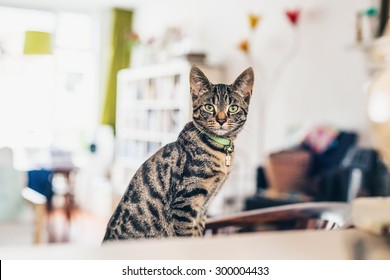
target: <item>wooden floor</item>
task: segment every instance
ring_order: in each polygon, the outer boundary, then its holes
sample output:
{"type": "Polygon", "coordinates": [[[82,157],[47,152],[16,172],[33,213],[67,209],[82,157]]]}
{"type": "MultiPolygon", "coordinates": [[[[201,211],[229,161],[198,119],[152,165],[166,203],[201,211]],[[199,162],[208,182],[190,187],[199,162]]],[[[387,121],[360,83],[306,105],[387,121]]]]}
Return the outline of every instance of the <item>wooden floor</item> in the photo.
{"type": "Polygon", "coordinates": [[[103,238],[107,221],[104,219],[90,213],[77,209],[73,211],[69,221],[62,210],[58,209],[49,215],[46,224],[46,243],[70,243],[93,244],[100,244],[103,238]]]}
{"type": "MultiPolygon", "coordinates": [[[[62,208],[56,208],[51,214],[46,216],[44,223],[42,234],[42,244],[58,244],[62,243],[96,245],[100,244],[103,238],[105,229],[107,222],[107,218],[103,218],[88,212],[81,209],[74,209],[71,214],[70,220],[68,220],[62,208]]],[[[34,238],[34,216],[31,208],[27,207],[21,217],[6,221],[0,221],[0,247],[5,246],[32,245],[34,238]]]]}

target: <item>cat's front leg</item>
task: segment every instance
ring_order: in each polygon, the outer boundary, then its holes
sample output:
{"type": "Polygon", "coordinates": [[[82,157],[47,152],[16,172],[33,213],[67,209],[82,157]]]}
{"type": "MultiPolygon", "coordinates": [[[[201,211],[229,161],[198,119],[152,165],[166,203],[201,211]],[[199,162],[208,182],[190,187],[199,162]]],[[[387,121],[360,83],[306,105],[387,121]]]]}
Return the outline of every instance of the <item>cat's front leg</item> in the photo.
{"type": "Polygon", "coordinates": [[[202,236],[204,235],[205,227],[206,219],[206,215],[202,214],[199,219],[198,226],[198,236],[202,236]]]}
{"type": "Polygon", "coordinates": [[[205,220],[204,215],[202,212],[202,207],[206,202],[205,192],[204,192],[199,188],[187,188],[186,190],[180,191],[179,190],[178,195],[171,205],[171,213],[173,228],[175,232],[176,236],[201,236],[203,235],[205,220]]]}
{"type": "MultiPolygon", "coordinates": [[[[172,210],[172,214],[173,228],[176,236],[188,236],[186,237],[195,236],[200,236],[199,232],[201,231],[200,227],[199,218],[196,217],[194,212],[194,216],[191,215],[190,212],[182,211],[182,209],[188,209],[192,208],[190,204],[186,204],[181,207],[172,210]]],[[[195,210],[191,210],[191,212],[193,211],[195,210]]]]}

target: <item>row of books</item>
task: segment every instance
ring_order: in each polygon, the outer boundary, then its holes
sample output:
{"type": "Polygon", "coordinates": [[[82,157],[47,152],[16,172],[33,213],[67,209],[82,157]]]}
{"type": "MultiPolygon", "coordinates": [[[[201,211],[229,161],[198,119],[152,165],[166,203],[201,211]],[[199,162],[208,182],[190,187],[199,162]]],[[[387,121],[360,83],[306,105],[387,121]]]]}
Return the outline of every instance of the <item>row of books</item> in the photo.
{"type": "Polygon", "coordinates": [[[123,144],[122,151],[124,156],[133,160],[140,161],[142,161],[146,159],[145,157],[150,155],[156,152],[162,145],[162,143],[160,142],[141,141],[135,140],[127,140],[123,142],[123,144]]]}
{"type": "Polygon", "coordinates": [[[129,87],[129,91],[134,91],[133,93],[128,95],[133,100],[172,100],[178,98],[182,94],[181,90],[180,81],[180,75],[176,75],[172,76],[157,78],[139,80],[134,86],[134,82],[130,81],[128,85],[129,87]]]}
{"type": "Polygon", "coordinates": [[[179,131],[179,125],[180,111],[177,109],[173,110],[134,110],[133,112],[129,113],[126,119],[126,128],[133,130],[137,130],[157,132],[170,133],[175,133],[179,131]]]}

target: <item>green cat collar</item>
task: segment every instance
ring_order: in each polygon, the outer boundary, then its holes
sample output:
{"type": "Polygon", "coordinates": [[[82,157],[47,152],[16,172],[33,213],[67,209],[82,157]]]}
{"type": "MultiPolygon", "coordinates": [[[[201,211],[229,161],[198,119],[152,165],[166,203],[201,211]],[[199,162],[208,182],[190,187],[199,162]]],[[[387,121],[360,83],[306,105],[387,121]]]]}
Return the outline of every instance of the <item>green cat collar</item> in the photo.
{"type": "Polygon", "coordinates": [[[211,139],[216,142],[224,146],[224,150],[226,153],[226,161],[225,159],[226,166],[230,166],[231,164],[231,158],[230,154],[233,153],[234,149],[233,143],[231,140],[214,135],[203,132],[206,135],[211,139]]]}
{"type": "Polygon", "coordinates": [[[204,134],[208,136],[209,138],[218,143],[224,146],[226,150],[227,149],[231,149],[232,150],[228,152],[233,152],[233,144],[231,140],[229,139],[223,138],[215,135],[209,134],[204,132],[204,134]]]}

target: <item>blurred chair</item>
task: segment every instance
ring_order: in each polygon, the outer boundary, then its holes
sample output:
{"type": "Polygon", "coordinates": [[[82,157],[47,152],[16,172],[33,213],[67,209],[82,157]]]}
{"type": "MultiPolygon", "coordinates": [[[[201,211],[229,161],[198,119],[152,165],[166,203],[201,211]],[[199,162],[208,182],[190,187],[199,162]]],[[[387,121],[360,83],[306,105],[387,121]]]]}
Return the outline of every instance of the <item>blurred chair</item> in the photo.
{"type": "Polygon", "coordinates": [[[53,195],[52,184],[52,172],[47,170],[41,169],[43,170],[31,170],[27,172],[27,180],[26,185],[21,192],[22,197],[24,198],[31,207],[34,213],[34,225],[33,240],[34,244],[39,244],[43,242],[44,230],[44,225],[47,218],[47,213],[53,208],[51,203],[53,195]]]}
{"type": "Polygon", "coordinates": [[[228,216],[208,219],[206,222],[206,234],[227,234],[262,231],[277,230],[308,229],[326,229],[347,228],[352,226],[351,217],[351,207],[349,203],[335,202],[310,202],[306,203],[299,203],[290,205],[278,206],[249,211],[245,211],[240,213],[228,216]]]}
{"type": "Polygon", "coordinates": [[[34,244],[40,244],[43,240],[44,224],[46,217],[46,212],[47,198],[40,193],[26,186],[22,191],[22,195],[25,200],[33,207],[35,219],[34,223],[34,227],[33,240],[34,244]]]}
{"type": "Polygon", "coordinates": [[[42,242],[43,230],[43,225],[46,220],[47,225],[48,241],[50,243],[59,242],[55,229],[55,219],[63,214],[65,218],[65,222],[68,226],[62,232],[61,242],[65,242],[69,241],[70,235],[70,226],[72,215],[76,208],[73,197],[73,183],[72,179],[73,173],[77,170],[74,166],[68,165],[63,165],[63,166],[56,164],[47,169],[28,170],[28,178],[27,187],[23,190],[22,194],[25,199],[33,205],[35,213],[35,227],[34,240],[38,243],[42,242]],[[57,203],[53,203],[54,196],[61,198],[61,207],[58,202],[57,203]]]}

